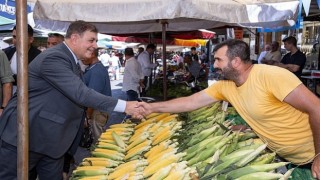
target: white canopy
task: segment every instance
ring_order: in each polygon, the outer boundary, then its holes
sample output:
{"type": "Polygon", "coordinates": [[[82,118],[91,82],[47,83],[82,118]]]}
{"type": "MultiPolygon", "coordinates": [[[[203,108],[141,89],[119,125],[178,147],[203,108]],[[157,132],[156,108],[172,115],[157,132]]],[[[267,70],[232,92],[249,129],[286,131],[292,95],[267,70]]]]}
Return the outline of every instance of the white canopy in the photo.
{"type": "Polygon", "coordinates": [[[158,20],[167,20],[168,24],[167,31],[184,31],[200,29],[207,29],[229,25],[233,26],[256,27],[266,27],[271,28],[294,25],[298,14],[299,4],[299,0],[283,0],[280,2],[277,0],[37,0],[34,9],[35,27],[39,29],[48,29],[56,31],[66,31],[70,22],[77,20],[82,20],[94,23],[102,33],[118,34],[131,33],[154,32],[162,31],[162,27],[158,20]]]}

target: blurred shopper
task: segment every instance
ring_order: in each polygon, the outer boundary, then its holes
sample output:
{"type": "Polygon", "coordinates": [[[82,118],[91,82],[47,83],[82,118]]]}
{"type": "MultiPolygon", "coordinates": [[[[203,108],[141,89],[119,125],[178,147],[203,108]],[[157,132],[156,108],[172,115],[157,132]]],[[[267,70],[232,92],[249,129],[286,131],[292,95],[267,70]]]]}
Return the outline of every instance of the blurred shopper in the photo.
{"type": "Polygon", "coordinates": [[[111,54],[110,61],[108,62],[112,63],[110,65],[112,69],[113,75],[113,79],[115,80],[119,79],[119,74],[120,70],[119,72],[120,64],[119,58],[120,57],[116,56],[115,52],[112,52],[111,54]]]}
{"type": "Polygon", "coordinates": [[[54,46],[58,44],[63,42],[64,40],[64,36],[58,33],[49,33],[48,35],[47,44],[47,48],[53,47],[54,46]]]}
{"type": "Polygon", "coordinates": [[[126,62],[124,73],[122,91],[125,91],[127,95],[127,100],[130,101],[137,101],[139,96],[140,88],[140,87],[144,88],[143,79],[144,81],[144,76],[141,69],[141,66],[134,56],[134,53],[132,48],[126,48],[124,53],[126,62]]]}
{"type": "MultiPolygon", "coordinates": [[[[15,81],[13,84],[13,93],[15,93],[17,88],[17,65],[18,59],[17,61],[16,45],[17,41],[16,38],[17,36],[16,27],[15,25],[12,31],[12,38],[13,46],[3,49],[3,50],[7,56],[7,57],[10,62],[11,71],[12,71],[15,81]]],[[[32,45],[34,39],[33,35],[34,33],[33,29],[29,24],[27,28],[28,30],[28,49],[29,47],[28,54],[28,63],[30,63],[35,57],[41,53],[41,51],[32,45]]]]}
{"type": "Polygon", "coordinates": [[[144,53],[144,48],[143,47],[139,47],[138,50],[137,54],[136,54],[135,58],[138,59],[138,57],[143,51],[144,53]]]}
{"type": "Polygon", "coordinates": [[[151,55],[153,55],[156,49],[156,46],[153,44],[148,44],[145,51],[142,52],[138,57],[138,59],[137,59],[141,66],[142,72],[144,76],[144,82],[143,80],[144,85],[144,89],[143,87],[142,90],[141,95],[144,96],[146,95],[146,90],[149,79],[149,75],[150,77],[152,73],[152,71],[156,66],[157,68],[157,64],[153,63],[151,63],[151,58],[150,60],[151,55]]]}
{"type": "Polygon", "coordinates": [[[109,62],[110,60],[110,56],[105,49],[100,49],[100,56],[98,57],[101,62],[107,70],[109,70],[109,66],[110,66],[109,62]]]}
{"type": "Polygon", "coordinates": [[[297,47],[297,41],[295,37],[291,36],[287,37],[288,38],[283,39],[285,49],[290,52],[288,53],[282,58],[281,63],[277,63],[273,64],[284,68],[292,72],[299,78],[301,78],[302,71],[305,65],[306,61],[306,57],[297,47]]]}
{"type": "MultiPolygon", "coordinates": [[[[98,57],[99,49],[95,49],[93,53],[91,58],[87,58],[82,60],[83,64],[88,65],[88,66],[85,71],[84,76],[84,80],[86,85],[90,88],[104,95],[108,96],[112,96],[110,81],[109,77],[108,72],[106,69],[99,60],[98,57]]],[[[109,115],[107,112],[104,112],[97,109],[94,109],[90,107],[88,107],[86,115],[88,120],[91,125],[94,138],[94,142],[96,142],[104,130],[104,127],[108,121],[109,115]]]]}
{"type": "Polygon", "coordinates": [[[204,50],[203,51],[202,49],[200,58],[201,64],[207,63],[208,61],[207,60],[207,56],[204,50]]]}
{"type": "Polygon", "coordinates": [[[191,55],[192,61],[198,61],[200,64],[201,62],[199,62],[199,57],[197,51],[196,52],[196,47],[191,47],[191,55]]]}
{"type": "Polygon", "coordinates": [[[0,112],[0,117],[1,115],[3,110],[7,105],[9,101],[12,96],[12,84],[14,81],[14,77],[13,79],[12,73],[8,59],[5,53],[1,50],[0,51],[0,101],[1,105],[0,112]]]}
{"type": "Polygon", "coordinates": [[[265,44],[264,49],[265,50],[261,52],[257,61],[258,61],[258,64],[261,64],[261,61],[271,49],[271,48],[270,44],[265,44]]]}
{"type": "Polygon", "coordinates": [[[279,50],[279,43],[277,41],[273,41],[271,44],[271,51],[267,52],[266,54],[261,61],[261,63],[265,64],[269,64],[271,65],[275,63],[279,63],[281,60],[281,54],[279,50]]]}

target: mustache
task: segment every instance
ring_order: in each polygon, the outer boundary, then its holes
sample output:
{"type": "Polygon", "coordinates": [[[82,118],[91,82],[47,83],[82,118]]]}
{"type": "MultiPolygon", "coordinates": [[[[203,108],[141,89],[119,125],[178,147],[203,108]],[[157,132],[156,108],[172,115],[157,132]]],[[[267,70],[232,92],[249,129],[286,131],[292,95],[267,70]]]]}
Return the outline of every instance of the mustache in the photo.
{"type": "Polygon", "coordinates": [[[220,68],[214,68],[214,72],[222,72],[222,69],[220,68]]]}

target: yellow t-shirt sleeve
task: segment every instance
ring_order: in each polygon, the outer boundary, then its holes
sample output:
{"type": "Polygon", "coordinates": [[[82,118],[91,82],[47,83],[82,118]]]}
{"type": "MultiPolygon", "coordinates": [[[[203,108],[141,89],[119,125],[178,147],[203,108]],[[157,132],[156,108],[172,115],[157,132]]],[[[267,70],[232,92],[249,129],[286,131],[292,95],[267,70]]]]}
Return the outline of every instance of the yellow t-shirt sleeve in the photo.
{"type": "Polygon", "coordinates": [[[210,86],[204,90],[205,93],[213,99],[216,100],[225,100],[225,97],[222,95],[221,90],[223,85],[223,81],[219,81],[215,83],[210,86]]]}
{"type": "Polygon", "coordinates": [[[275,67],[274,69],[272,68],[270,72],[264,74],[264,77],[262,77],[266,83],[266,87],[270,92],[272,94],[278,99],[282,102],[287,96],[290,93],[298,86],[302,83],[293,73],[283,68],[275,67]]]}

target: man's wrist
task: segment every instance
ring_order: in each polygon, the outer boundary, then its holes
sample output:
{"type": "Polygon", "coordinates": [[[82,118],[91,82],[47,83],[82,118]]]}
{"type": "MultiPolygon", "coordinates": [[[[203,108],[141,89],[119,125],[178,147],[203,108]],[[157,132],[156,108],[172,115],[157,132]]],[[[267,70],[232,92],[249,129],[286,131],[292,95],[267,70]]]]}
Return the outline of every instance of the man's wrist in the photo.
{"type": "Polygon", "coordinates": [[[6,107],[2,106],[1,105],[0,109],[4,109],[6,107]]]}

